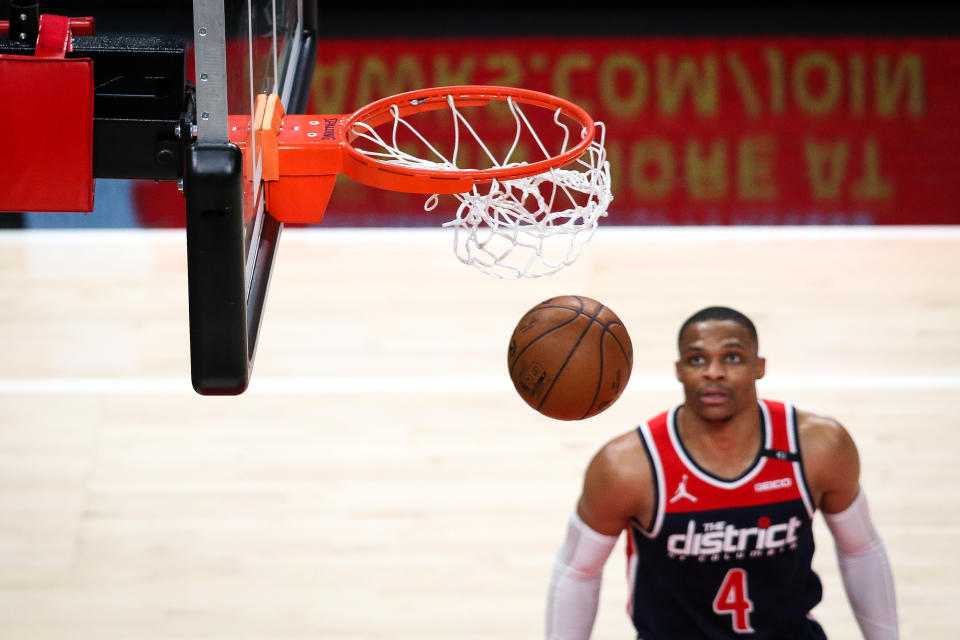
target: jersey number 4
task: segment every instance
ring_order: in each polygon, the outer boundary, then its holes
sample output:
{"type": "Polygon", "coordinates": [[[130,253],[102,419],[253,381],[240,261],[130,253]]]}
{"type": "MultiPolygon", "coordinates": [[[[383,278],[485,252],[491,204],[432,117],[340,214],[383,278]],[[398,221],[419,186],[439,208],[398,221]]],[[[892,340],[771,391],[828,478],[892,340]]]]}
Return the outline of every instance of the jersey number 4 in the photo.
{"type": "Polygon", "coordinates": [[[731,615],[733,630],[738,633],[753,633],[753,629],[750,623],[750,613],[754,610],[753,602],[749,599],[746,570],[735,568],[728,571],[713,601],[713,609],[715,613],[731,615]]]}

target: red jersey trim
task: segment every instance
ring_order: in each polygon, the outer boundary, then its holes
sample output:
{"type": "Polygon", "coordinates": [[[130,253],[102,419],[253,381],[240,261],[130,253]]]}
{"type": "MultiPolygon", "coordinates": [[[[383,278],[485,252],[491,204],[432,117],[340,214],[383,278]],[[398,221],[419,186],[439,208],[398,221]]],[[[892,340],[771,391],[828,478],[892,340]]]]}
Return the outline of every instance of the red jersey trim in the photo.
{"type": "MultiPolygon", "coordinates": [[[[700,480],[705,483],[721,489],[736,489],[746,485],[758,475],[766,466],[767,458],[760,455],[751,468],[738,478],[728,481],[713,476],[704,470],[688,456],[676,430],[676,416],[680,407],[678,407],[668,413],[667,432],[674,452],[684,466],[700,480]]],[[[762,399],[759,403],[763,418],[764,442],[764,448],[769,449],[773,447],[773,434],[772,421],[769,408],[762,399]]]]}
{"type": "Polygon", "coordinates": [[[651,539],[656,538],[659,533],[663,521],[665,510],[666,495],[665,482],[665,474],[660,456],[648,422],[644,422],[638,427],[651,464],[656,482],[655,489],[655,513],[650,531],[647,531],[643,522],[637,529],[646,537],[651,539]]]}
{"type": "Polygon", "coordinates": [[[677,431],[676,417],[680,407],[676,407],[641,424],[637,430],[645,449],[655,481],[653,513],[649,523],[634,522],[634,526],[648,539],[656,538],[660,533],[667,513],[727,508],[733,499],[740,507],[788,499],[789,494],[803,503],[805,511],[812,520],[815,509],[805,477],[798,444],[796,410],[789,404],[759,399],[758,409],[760,413],[763,444],[753,464],[737,478],[727,480],[712,474],[698,465],[685,449],[677,431]],[[673,496],[669,496],[668,485],[677,487],[673,496]],[[752,483],[754,491],[748,491],[752,483]]]}
{"type": "Polygon", "coordinates": [[[815,510],[814,504],[808,487],[803,469],[802,460],[802,454],[799,447],[799,441],[798,426],[796,418],[796,409],[791,405],[786,405],[787,431],[789,447],[789,452],[798,454],[800,459],[792,463],[796,485],[806,510],[811,520],[813,519],[815,510]]]}

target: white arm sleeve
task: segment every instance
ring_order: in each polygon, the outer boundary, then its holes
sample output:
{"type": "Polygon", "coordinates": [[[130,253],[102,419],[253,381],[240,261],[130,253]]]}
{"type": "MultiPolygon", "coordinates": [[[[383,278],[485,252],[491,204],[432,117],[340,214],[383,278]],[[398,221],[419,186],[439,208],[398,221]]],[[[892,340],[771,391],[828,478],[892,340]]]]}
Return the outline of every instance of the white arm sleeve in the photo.
{"type": "Polygon", "coordinates": [[[857,497],[846,510],[833,514],[824,514],[825,520],[834,538],[842,581],[854,615],[866,640],[897,640],[899,635],[894,583],[891,569],[883,543],[871,520],[866,497],[862,488],[857,497]]]}
{"type": "Polygon", "coordinates": [[[566,538],[557,555],[548,590],[546,617],[546,640],[589,640],[598,609],[603,567],[614,547],[618,537],[600,534],[592,529],[574,512],[570,518],[566,538]]]}

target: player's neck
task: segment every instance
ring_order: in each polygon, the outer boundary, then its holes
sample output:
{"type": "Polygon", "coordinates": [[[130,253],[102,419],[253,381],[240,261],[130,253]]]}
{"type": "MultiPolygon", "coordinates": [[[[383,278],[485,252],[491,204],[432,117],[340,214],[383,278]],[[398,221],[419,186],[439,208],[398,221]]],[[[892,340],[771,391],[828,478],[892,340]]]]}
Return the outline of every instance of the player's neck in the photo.
{"type": "Polygon", "coordinates": [[[755,459],[762,442],[761,418],[755,404],[748,406],[742,411],[726,420],[720,421],[711,421],[705,420],[688,407],[681,408],[677,420],[677,431],[684,445],[699,465],[721,477],[736,477],[748,469],[755,459]]]}

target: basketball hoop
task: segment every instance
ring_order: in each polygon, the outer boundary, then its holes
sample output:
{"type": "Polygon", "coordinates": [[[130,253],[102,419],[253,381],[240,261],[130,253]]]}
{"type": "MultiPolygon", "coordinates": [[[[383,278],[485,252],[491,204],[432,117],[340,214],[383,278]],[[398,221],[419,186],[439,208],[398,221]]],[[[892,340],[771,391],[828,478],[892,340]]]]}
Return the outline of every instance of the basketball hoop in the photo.
{"type": "Polygon", "coordinates": [[[450,217],[442,226],[454,230],[454,249],[459,260],[495,277],[512,279],[549,275],[573,263],[581,255],[613,198],[602,123],[595,123],[581,107],[561,98],[525,89],[488,86],[456,86],[419,90],[381,99],[345,116],[288,116],[266,109],[261,130],[263,151],[276,148],[277,162],[264,161],[266,175],[276,172],[278,188],[267,195],[277,206],[270,210],[282,221],[318,221],[313,213],[277,214],[283,202],[303,208],[310,196],[303,178],[320,177],[328,198],[335,173],[342,173],[361,183],[388,190],[428,194],[425,211],[447,211],[450,217]],[[513,119],[513,138],[500,143],[496,139],[513,119]]]}
{"type": "MultiPolygon", "coordinates": [[[[425,202],[425,211],[442,210],[440,194],[453,193],[453,219],[441,225],[454,230],[454,249],[460,261],[501,279],[550,275],[575,261],[586,246],[612,200],[609,166],[604,147],[603,123],[595,123],[581,107],[560,98],[529,90],[498,87],[466,86],[429,89],[401,94],[370,104],[345,120],[345,173],[358,181],[383,188],[434,194],[425,202]],[[490,113],[467,114],[491,103],[504,105],[515,126],[511,145],[497,153],[486,143],[475,121],[488,122],[490,113]],[[441,109],[449,110],[448,141],[430,141],[419,129],[413,117],[441,109]],[[466,165],[460,158],[487,166],[466,165]],[[528,155],[518,152],[526,147],[528,155]]],[[[437,130],[435,113],[429,127],[437,130]]]]}

